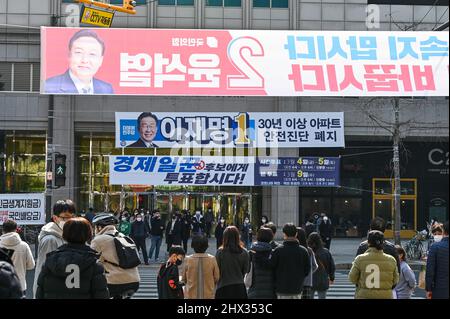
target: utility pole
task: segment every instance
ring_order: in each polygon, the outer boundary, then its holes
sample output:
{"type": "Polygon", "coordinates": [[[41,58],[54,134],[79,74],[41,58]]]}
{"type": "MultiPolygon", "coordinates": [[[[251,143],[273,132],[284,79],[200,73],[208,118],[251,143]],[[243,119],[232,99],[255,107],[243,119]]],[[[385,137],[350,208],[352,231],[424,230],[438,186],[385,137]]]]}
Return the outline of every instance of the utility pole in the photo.
{"type": "Polygon", "coordinates": [[[396,245],[400,245],[401,243],[400,233],[401,229],[401,211],[400,198],[401,194],[400,175],[400,164],[399,153],[400,135],[399,112],[399,98],[395,96],[394,101],[394,124],[393,147],[393,154],[394,176],[394,240],[396,245]]]}

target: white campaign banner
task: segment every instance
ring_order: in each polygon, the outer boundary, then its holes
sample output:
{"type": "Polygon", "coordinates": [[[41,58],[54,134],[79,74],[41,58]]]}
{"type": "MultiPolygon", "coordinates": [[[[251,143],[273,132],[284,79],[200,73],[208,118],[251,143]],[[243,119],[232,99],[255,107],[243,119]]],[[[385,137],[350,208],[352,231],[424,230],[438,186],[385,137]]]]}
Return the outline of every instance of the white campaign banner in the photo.
{"type": "Polygon", "coordinates": [[[200,186],[204,185],[213,186],[245,186],[254,184],[254,165],[255,161],[253,157],[209,157],[197,156],[187,157],[127,155],[125,156],[114,156],[110,155],[109,160],[110,173],[109,180],[111,185],[131,184],[136,185],[173,185],[200,186]]]}
{"type": "Polygon", "coordinates": [[[115,112],[116,131],[116,148],[154,148],[158,147],[169,148],[230,148],[243,147],[266,148],[337,147],[345,147],[344,128],[344,112],[281,112],[277,113],[265,112],[213,112],[207,113],[184,112],[176,113],[154,112],[115,112]]]}
{"type": "Polygon", "coordinates": [[[25,193],[21,194],[0,194],[0,225],[8,219],[13,220],[20,225],[40,225],[45,224],[45,196],[41,193],[25,193]]]}

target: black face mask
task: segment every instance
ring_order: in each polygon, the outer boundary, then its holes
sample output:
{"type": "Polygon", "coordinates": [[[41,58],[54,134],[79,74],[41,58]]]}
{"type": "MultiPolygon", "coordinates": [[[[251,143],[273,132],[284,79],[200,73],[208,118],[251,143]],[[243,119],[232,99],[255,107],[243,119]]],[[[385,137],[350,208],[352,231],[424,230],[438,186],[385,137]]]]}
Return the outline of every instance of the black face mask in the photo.
{"type": "Polygon", "coordinates": [[[177,259],[175,264],[178,266],[180,266],[182,264],[182,260],[178,259],[177,259]]]}

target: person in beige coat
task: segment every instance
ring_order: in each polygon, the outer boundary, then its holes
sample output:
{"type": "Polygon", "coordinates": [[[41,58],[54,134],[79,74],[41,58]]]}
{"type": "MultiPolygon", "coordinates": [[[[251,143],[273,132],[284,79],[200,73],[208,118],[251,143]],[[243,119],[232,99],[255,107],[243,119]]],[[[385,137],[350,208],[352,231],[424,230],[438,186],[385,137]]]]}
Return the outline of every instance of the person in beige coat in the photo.
{"type": "Polygon", "coordinates": [[[99,260],[103,265],[105,269],[107,282],[110,295],[113,299],[119,299],[131,297],[139,288],[140,277],[137,267],[126,269],[121,268],[118,266],[119,262],[114,241],[114,236],[125,236],[118,232],[115,226],[118,223],[113,214],[102,213],[96,215],[93,220],[95,235],[94,239],[91,242],[91,248],[101,254],[99,260]]]}
{"type": "Polygon", "coordinates": [[[216,285],[219,280],[220,272],[215,256],[205,253],[208,247],[208,239],[204,236],[193,236],[191,246],[193,248],[195,253],[185,258],[184,267],[182,274],[182,280],[185,284],[185,289],[184,293],[185,299],[214,299],[216,285]]]}
{"type": "Polygon", "coordinates": [[[12,220],[6,220],[3,224],[3,234],[0,238],[0,247],[6,248],[6,249],[14,251],[11,258],[15,270],[19,278],[22,290],[25,295],[27,288],[26,279],[26,270],[32,270],[35,266],[35,262],[31,250],[29,246],[26,242],[22,241],[17,231],[17,223],[12,220]]]}

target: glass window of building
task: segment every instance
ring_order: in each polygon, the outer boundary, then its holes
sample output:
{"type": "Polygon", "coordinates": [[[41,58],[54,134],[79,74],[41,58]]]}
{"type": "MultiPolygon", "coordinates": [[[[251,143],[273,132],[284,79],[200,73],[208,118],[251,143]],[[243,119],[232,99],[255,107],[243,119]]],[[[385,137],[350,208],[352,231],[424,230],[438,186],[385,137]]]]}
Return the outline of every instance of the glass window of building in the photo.
{"type": "Polygon", "coordinates": [[[39,63],[19,63],[5,62],[0,64],[0,91],[6,91],[39,92],[39,76],[40,78],[39,67],[40,67],[39,63]]]}
{"type": "Polygon", "coordinates": [[[194,0],[158,0],[158,4],[161,5],[171,5],[188,6],[193,6],[194,4],[194,0]]]}
{"type": "Polygon", "coordinates": [[[46,145],[45,134],[37,132],[20,132],[15,131],[11,132],[0,132],[0,192],[4,193],[25,192],[43,192],[45,189],[45,167],[46,163],[45,158],[46,156],[45,143],[46,145]]]}
{"type": "Polygon", "coordinates": [[[288,8],[288,0],[253,0],[253,7],[276,8],[288,8]]]}
{"type": "Polygon", "coordinates": [[[241,7],[242,3],[241,2],[243,1],[239,0],[206,0],[206,6],[216,6],[235,7],[241,7]]]}

